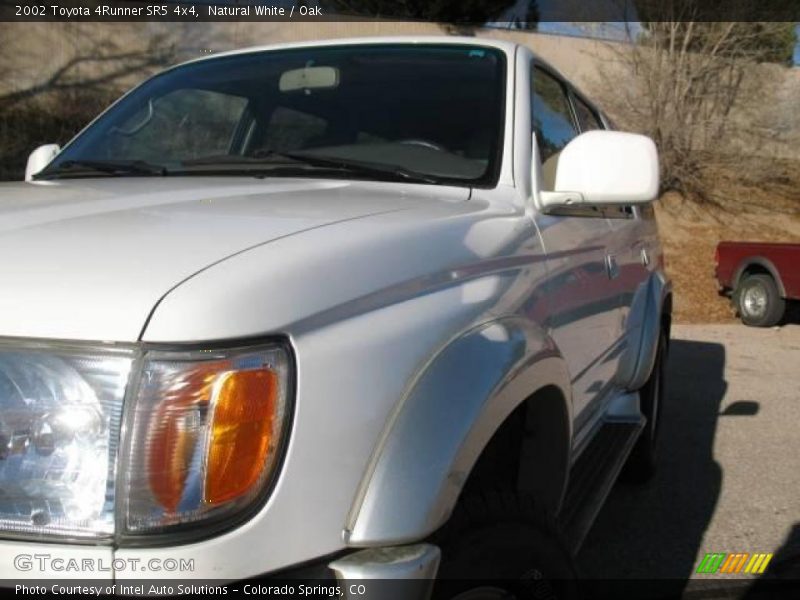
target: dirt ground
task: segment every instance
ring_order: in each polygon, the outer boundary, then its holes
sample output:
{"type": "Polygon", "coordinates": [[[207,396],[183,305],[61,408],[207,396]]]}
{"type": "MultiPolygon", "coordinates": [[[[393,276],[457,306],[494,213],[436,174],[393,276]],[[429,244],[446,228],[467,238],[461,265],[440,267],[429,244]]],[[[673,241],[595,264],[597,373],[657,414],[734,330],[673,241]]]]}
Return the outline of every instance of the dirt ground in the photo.
{"type": "Polygon", "coordinates": [[[673,281],[675,294],[674,313],[675,321],[685,323],[717,323],[734,322],[735,316],[728,300],[718,295],[714,271],[714,254],[717,243],[722,240],[793,242],[800,242],[800,164],[786,165],[783,175],[764,181],[728,173],[719,175],[718,200],[714,205],[687,201],[675,193],[667,193],[656,205],[656,212],[666,260],[667,269],[673,281]]]}

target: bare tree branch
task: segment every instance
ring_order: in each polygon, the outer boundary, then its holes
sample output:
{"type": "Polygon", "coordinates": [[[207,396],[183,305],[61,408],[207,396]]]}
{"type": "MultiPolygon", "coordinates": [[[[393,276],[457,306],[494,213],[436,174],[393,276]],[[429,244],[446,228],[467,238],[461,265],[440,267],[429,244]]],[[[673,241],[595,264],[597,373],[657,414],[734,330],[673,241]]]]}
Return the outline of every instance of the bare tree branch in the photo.
{"type": "Polygon", "coordinates": [[[704,172],[718,165],[734,165],[743,155],[732,148],[732,133],[742,131],[742,120],[732,125],[732,116],[755,104],[762,91],[753,67],[771,50],[768,44],[761,44],[761,39],[786,26],[782,23],[772,24],[695,22],[682,19],[674,21],[649,22],[646,31],[628,45],[611,45],[614,64],[601,69],[602,84],[599,94],[614,118],[628,128],[646,133],[655,139],[661,153],[662,179],[666,188],[675,189],[697,199],[710,200],[714,194],[704,179],[704,172]]]}
{"type": "Polygon", "coordinates": [[[74,89],[87,90],[98,89],[138,73],[146,73],[155,68],[169,64],[174,57],[174,47],[164,46],[161,38],[154,38],[142,49],[124,50],[105,40],[94,43],[87,49],[83,49],[68,57],[41,81],[29,86],[0,95],[0,105],[8,107],[24,100],[29,100],[44,93],[74,90],[74,89]]]}

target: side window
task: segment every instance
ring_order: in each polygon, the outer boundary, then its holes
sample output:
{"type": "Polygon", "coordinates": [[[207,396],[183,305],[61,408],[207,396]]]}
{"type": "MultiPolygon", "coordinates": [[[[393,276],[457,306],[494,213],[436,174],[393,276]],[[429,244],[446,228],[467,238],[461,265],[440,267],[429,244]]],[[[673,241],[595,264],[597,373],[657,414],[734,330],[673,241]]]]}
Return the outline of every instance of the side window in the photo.
{"type": "Polygon", "coordinates": [[[571,111],[566,91],[558,80],[542,69],[535,67],[532,73],[531,106],[531,121],[533,130],[536,134],[542,166],[542,186],[544,190],[553,190],[556,169],[559,153],[578,133],[571,111]]]}
{"type": "MultiPolygon", "coordinates": [[[[573,104],[579,125],[582,132],[605,129],[597,113],[589,105],[576,95],[572,93],[573,104]]],[[[632,206],[622,206],[617,208],[608,208],[604,212],[608,218],[617,219],[628,219],[634,215],[632,206]]]]}
{"type": "Polygon", "coordinates": [[[604,129],[603,125],[594,110],[578,97],[573,95],[574,105],[576,116],[582,133],[583,132],[604,129]]]}

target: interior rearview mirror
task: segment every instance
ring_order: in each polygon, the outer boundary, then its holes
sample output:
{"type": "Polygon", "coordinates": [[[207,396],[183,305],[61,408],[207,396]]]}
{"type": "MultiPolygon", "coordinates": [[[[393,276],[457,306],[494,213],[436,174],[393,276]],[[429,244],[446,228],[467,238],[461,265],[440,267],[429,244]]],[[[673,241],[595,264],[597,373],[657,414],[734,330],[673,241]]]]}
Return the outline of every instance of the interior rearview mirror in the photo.
{"type": "Polygon", "coordinates": [[[279,90],[282,92],[288,92],[300,90],[322,89],[338,87],[339,79],[339,71],[337,68],[328,66],[307,66],[303,68],[286,71],[281,74],[279,81],[279,90]]]}
{"type": "Polygon", "coordinates": [[[29,182],[33,180],[33,176],[46,167],[60,151],[60,146],[57,144],[46,144],[40,146],[30,153],[27,162],[25,172],[25,181],[29,182]]]}
{"type": "Polygon", "coordinates": [[[642,135],[612,131],[589,131],[578,136],[565,146],[558,156],[555,170],[554,191],[539,191],[539,207],[545,211],[558,207],[578,206],[631,205],[648,203],[656,199],[659,191],[659,162],[656,146],[650,138],[642,135]]]}

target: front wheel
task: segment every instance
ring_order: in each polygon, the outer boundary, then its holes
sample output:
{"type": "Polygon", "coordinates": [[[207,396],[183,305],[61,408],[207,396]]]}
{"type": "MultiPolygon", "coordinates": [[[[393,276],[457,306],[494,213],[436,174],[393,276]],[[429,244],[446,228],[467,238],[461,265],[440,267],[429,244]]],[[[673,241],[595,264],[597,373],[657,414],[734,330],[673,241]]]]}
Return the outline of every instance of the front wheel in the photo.
{"type": "Polygon", "coordinates": [[[512,491],[493,491],[477,494],[461,500],[449,522],[439,534],[442,558],[433,598],[450,600],[539,599],[565,600],[577,597],[576,582],[577,577],[572,557],[558,532],[555,522],[542,511],[529,496],[512,491]]]}
{"type": "Polygon", "coordinates": [[[748,275],[741,281],[734,295],[736,307],[742,321],[746,325],[756,327],[770,327],[778,324],[783,317],[785,310],[785,301],[781,296],[774,279],[770,275],[764,274],[748,275]]]}

